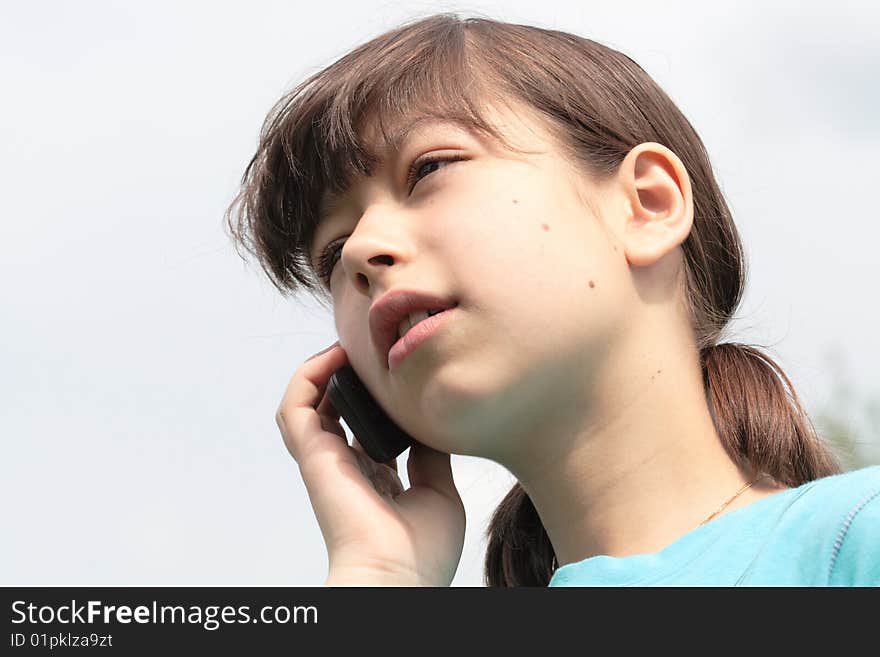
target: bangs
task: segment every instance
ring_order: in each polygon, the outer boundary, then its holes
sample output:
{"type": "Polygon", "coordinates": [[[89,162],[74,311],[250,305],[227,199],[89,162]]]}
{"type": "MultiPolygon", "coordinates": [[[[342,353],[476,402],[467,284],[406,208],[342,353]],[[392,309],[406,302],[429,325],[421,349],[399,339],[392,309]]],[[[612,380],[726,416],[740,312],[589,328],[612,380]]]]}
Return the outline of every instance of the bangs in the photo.
{"type": "Polygon", "coordinates": [[[503,142],[502,134],[486,120],[485,105],[492,87],[487,82],[489,75],[477,75],[467,60],[467,33],[458,22],[424,24],[419,30],[404,27],[358,48],[298,86],[272,109],[263,126],[259,149],[246,170],[243,188],[250,190],[237,199],[243,218],[260,218],[249,222],[258,252],[284,253],[282,271],[273,271],[283,284],[287,276],[317,295],[318,300],[329,300],[328,291],[313,267],[309,256],[323,197],[344,194],[356,178],[372,176],[385,154],[398,151],[405,136],[416,124],[426,119],[448,120],[503,142]]]}
{"type": "Polygon", "coordinates": [[[372,176],[385,156],[398,152],[408,129],[422,120],[433,119],[454,122],[477,136],[515,152],[502,127],[493,123],[495,109],[508,109],[516,115],[533,114],[555,138],[563,153],[593,176],[610,176],[633,146],[645,140],[675,145],[689,125],[666,97],[628,57],[598,44],[566,33],[476,18],[461,19],[452,12],[410,22],[366,42],[299,84],[271,109],[261,129],[259,145],[244,174],[239,192],[225,212],[235,246],[253,253],[275,287],[286,297],[303,287],[320,302],[333,301],[325,284],[314,269],[310,254],[323,200],[344,194],[355,180],[372,176]],[[648,116],[677,117],[653,126],[648,116]]]}

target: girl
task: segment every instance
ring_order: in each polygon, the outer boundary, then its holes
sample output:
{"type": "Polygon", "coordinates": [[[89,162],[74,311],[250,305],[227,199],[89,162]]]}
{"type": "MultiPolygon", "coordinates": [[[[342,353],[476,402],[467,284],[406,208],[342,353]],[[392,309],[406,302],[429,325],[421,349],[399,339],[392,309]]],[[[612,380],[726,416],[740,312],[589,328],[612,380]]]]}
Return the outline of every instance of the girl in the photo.
{"type": "Polygon", "coordinates": [[[507,468],[519,480],[490,520],[485,570],[487,585],[859,585],[880,583],[880,466],[844,474],[811,425],[786,375],[769,357],[750,346],[720,340],[743,295],[745,267],[741,242],[699,136],[670,99],[635,62],[615,50],[568,33],[441,13],[400,27],[366,43],[302,83],[273,108],[227,218],[233,235],[260,263],[282,295],[303,288],[332,307],[339,341],[298,367],[275,414],[283,439],[299,467],[329,552],[328,585],[450,585],[462,553],[466,515],[450,467],[450,453],[487,457],[507,468]],[[404,491],[395,460],[375,464],[354,438],[351,447],[325,390],[332,372],[349,363],[394,422],[417,439],[407,458],[409,488],[404,491]],[[426,316],[417,310],[445,311],[407,339],[396,340],[426,316]]]}

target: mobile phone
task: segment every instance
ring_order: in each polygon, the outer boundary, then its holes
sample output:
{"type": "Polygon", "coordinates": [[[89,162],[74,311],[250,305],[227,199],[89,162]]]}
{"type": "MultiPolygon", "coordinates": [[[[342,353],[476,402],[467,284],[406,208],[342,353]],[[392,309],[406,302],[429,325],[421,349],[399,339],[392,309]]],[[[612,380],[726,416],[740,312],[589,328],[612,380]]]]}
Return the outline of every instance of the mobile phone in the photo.
{"type": "Polygon", "coordinates": [[[328,382],[327,391],[334,406],[348,425],[367,454],[376,462],[386,462],[395,458],[414,443],[414,439],[396,424],[378,404],[350,365],[346,365],[334,372],[328,382]]]}

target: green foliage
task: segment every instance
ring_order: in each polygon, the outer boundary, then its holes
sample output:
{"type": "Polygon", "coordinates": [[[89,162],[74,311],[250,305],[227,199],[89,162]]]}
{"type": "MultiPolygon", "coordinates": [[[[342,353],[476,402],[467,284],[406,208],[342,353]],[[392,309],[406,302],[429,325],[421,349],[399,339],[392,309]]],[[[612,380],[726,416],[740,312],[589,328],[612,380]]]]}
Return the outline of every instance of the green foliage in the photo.
{"type": "Polygon", "coordinates": [[[848,471],[880,463],[880,398],[865,396],[859,394],[851,376],[847,373],[844,359],[839,351],[830,351],[826,357],[830,387],[830,393],[825,404],[818,410],[811,413],[816,429],[837,456],[844,470],[848,471]]]}

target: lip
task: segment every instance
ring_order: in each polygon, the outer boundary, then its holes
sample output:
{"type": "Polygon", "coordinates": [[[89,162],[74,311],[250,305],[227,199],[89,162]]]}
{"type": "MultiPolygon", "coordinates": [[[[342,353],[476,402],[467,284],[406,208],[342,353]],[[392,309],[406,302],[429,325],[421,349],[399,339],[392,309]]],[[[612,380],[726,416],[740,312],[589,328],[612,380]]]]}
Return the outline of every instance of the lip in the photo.
{"type": "MultiPolygon", "coordinates": [[[[384,360],[388,360],[392,346],[396,342],[397,328],[401,320],[413,312],[420,310],[442,309],[445,311],[457,305],[455,301],[435,294],[416,290],[401,290],[388,291],[372,305],[369,312],[368,320],[371,336],[375,347],[384,360]]],[[[438,317],[445,313],[439,313],[432,317],[438,317]]]]}
{"type": "Polygon", "coordinates": [[[434,333],[449,317],[454,312],[454,307],[438,313],[419,322],[408,330],[405,335],[392,345],[388,354],[388,362],[389,370],[393,371],[407,355],[414,351],[417,347],[430,338],[434,333]]]}

